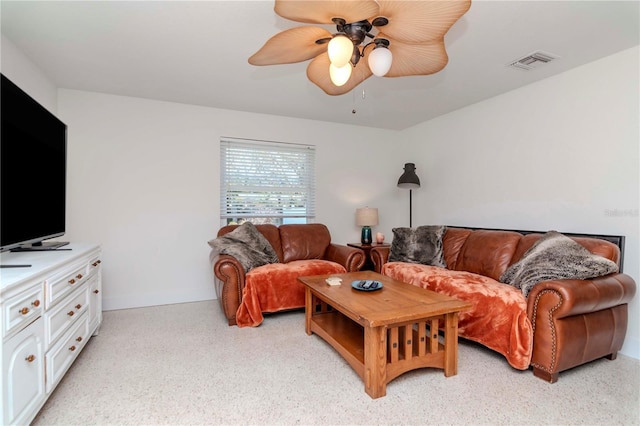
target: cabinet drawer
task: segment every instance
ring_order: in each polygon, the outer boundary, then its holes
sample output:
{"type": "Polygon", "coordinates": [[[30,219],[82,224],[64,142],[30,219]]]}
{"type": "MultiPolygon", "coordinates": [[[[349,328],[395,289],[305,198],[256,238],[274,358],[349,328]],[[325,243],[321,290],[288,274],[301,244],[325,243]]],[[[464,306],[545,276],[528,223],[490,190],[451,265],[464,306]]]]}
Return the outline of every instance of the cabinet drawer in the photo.
{"type": "Polygon", "coordinates": [[[89,319],[88,315],[85,311],[80,318],[75,322],[71,328],[46,355],[46,390],[48,394],[57,384],[84,346],[90,337],[89,328],[89,319]]]}
{"type": "Polygon", "coordinates": [[[25,327],[43,314],[43,304],[44,296],[42,282],[25,291],[9,299],[3,304],[2,311],[4,317],[2,323],[2,328],[3,338],[14,332],[16,332],[25,327]]]}
{"type": "Polygon", "coordinates": [[[102,263],[98,254],[90,259],[88,266],[88,273],[91,274],[99,270],[101,263],[102,263]]]}
{"type": "Polygon", "coordinates": [[[49,309],[57,302],[76,289],[82,286],[86,279],[88,273],[86,260],[77,263],[50,278],[45,281],[46,308],[49,309]]]}
{"type": "Polygon", "coordinates": [[[89,288],[87,285],[85,288],[70,295],[47,313],[45,320],[45,344],[47,348],[57,339],[67,331],[71,326],[82,314],[88,310],[89,306],[89,288]]]}

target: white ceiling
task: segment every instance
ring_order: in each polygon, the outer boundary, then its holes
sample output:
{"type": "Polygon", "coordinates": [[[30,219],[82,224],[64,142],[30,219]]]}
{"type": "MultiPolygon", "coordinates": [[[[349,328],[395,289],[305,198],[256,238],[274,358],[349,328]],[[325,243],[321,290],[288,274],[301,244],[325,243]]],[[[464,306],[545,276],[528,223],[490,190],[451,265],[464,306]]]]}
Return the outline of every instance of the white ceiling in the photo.
{"type": "MultiPolygon", "coordinates": [[[[332,98],[306,79],[306,63],[261,67],[250,66],[246,60],[270,37],[282,30],[303,24],[286,20],[273,13],[273,1],[69,1],[1,1],[1,31],[59,87],[230,109],[392,129],[403,129],[446,113],[637,45],[640,41],[640,1],[473,1],[470,9],[452,28],[445,37],[449,59],[447,67],[435,75],[395,78],[370,78],[352,92],[332,98]],[[531,72],[506,67],[510,62],[538,50],[556,54],[561,58],[531,72]]],[[[335,32],[335,27],[327,26],[328,31],[335,32]]]]}

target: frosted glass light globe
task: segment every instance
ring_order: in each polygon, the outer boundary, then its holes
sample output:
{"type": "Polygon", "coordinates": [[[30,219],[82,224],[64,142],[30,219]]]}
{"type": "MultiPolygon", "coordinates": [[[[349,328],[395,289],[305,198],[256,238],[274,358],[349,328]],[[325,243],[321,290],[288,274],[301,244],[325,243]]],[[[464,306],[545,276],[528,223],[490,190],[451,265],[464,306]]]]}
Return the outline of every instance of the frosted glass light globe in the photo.
{"type": "Polygon", "coordinates": [[[349,79],[351,75],[352,71],[352,67],[350,63],[348,63],[342,67],[337,67],[331,63],[329,70],[331,80],[333,84],[339,87],[344,85],[349,79]]]}
{"type": "Polygon", "coordinates": [[[381,77],[387,74],[392,64],[392,52],[388,48],[384,47],[377,47],[369,53],[368,63],[369,67],[375,76],[381,77]]]}
{"type": "Polygon", "coordinates": [[[353,54],[354,48],[353,42],[347,37],[342,35],[339,35],[332,38],[328,45],[328,52],[329,58],[332,64],[339,68],[344,66],[348,64],[353,54]]]}

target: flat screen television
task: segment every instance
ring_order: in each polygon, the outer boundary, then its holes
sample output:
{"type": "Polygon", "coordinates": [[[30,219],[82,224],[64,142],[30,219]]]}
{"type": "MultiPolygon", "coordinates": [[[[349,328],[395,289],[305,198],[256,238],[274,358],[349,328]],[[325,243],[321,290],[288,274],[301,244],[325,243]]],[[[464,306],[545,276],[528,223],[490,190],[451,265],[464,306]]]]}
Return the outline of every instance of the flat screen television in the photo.
{"type": "Polygon", "coordinates": [[[42,241],[61,236],[65,233],[66,177],[66,142],[67,126],[55,116],[2,74],[1,76],[0,97],[1,133],[0,150],[0,251],[13,250],[46,250],[56,248],[66,243],[42,241]]]}

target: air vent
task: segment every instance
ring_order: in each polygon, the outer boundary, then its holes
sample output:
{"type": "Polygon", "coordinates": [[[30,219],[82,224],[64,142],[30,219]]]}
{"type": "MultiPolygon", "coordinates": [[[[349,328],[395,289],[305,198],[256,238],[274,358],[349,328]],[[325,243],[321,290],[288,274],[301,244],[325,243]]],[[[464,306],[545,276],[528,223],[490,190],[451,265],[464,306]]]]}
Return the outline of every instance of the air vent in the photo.
{"type": "Polygon", "coordinates": [[[531,70],[539,67],[555,59],[559,59],[559,56],[552,54],[547,52],[537,51],[521,58],[508,64],[508,66],[525,70],[531,70]]]}

